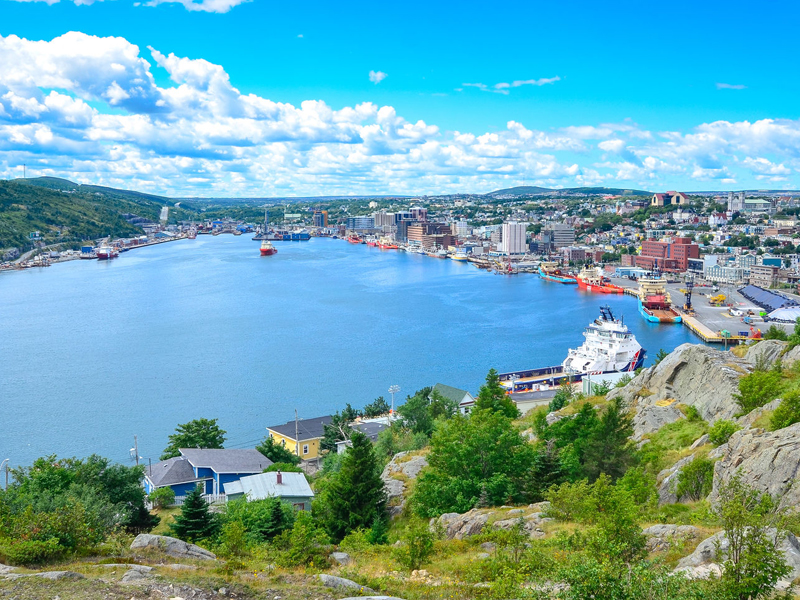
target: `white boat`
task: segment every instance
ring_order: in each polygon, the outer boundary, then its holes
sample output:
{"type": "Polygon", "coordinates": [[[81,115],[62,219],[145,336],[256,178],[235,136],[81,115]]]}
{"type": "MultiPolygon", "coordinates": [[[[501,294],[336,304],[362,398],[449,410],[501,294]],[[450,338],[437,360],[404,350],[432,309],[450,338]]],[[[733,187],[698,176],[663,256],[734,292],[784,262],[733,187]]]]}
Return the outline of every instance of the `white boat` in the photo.
{"type": "Polygon", "coordinates": [[[511,392],[525,392],[559,385],[565,382],[580,382],[584,376],[592,376],[613,373],[632,372],[643,365],[646,353],[620,317],[616,319],[609,306],[600,308],[601,315],[584,330],[585,341],[580,347],[569,350],[566,358],[560,365],[500,374],[500,380],[511,392]]]}

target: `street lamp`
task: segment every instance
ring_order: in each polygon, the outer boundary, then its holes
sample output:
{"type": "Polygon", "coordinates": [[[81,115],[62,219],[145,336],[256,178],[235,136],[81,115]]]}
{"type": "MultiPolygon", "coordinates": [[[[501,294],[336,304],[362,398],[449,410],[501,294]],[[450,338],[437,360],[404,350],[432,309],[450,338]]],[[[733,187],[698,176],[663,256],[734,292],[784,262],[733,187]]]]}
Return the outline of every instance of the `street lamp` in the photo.
{"type": "Polygon", "coordinates": [[[394,415],[394,399],[395,393],[399,392],[400,390],[400,386],[398,385],[391,385],[388,391],[392,396],[391,414],[394,415]]]}
{"type": "Polygon", "coordinates": [[[7,458],[0,463],[0,471],[5,471],[5,488],[7,491],[8,481],[8,476],[9,470],[8,466],[10,459],[7,458]]]}

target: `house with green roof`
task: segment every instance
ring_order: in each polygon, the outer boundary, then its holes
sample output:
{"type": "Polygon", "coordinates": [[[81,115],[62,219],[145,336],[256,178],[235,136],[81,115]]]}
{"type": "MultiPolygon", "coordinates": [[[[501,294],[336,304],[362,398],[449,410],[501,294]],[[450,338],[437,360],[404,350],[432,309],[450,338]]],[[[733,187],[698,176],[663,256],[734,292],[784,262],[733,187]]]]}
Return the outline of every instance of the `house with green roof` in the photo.
{"type": "Polygon", "coordinates": [[[437,382],[430,393],[437,392],[444,397],[457,403],[459,411],[463,414],[468,414],[475,403],[475,398],[467,391],[443,384],[437,382]]]}

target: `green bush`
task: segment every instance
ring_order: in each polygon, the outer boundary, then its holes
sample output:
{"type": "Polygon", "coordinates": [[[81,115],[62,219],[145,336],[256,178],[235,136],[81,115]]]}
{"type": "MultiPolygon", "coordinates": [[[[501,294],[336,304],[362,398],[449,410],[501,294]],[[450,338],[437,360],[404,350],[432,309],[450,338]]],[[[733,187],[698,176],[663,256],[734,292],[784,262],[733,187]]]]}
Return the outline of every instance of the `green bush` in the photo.
{"type": "Polygon", "coordinates": [[[415,519],[408,526],[402,540],[402,545],[398,546],[394,551],[394,556],[403,566],[409,570],[416,570],[426,563],[433,552],[434,546],[434,534],[430,529],[426,521],[419,519],[415,519]]]}
{"type": "Polygon", "coordinates": [[[291,463],[283,462],[285,463],[274,463],[264,470],[265,473],[270,472],[295,472],[299,473],[303,472],[302,468],[295,464],[291,463]]]}
{"type": "Polygon", "coordinates": [[[714,461],[705,458],[697,457],[681,469],[678,478],[676,494],[679,499],[686,498],[693,500],[700,500],[706,497],[710,493],[713,481],[714,461]]]}
{"type": "Polygon", "coordinates": [[[785,394],[783,399],[770,418],[770,426],[772,430],[778,430],[798,422],[800,422],[800,392],[794,391],[785,394]]]}
{"type": "Polygon", "coordinates": [[[53,538],[44,541],[40,540],[12,540],[0,538],[0,562],[13,565],[40,565],[54,560],[63,556],[67,552],[66,548],[60,545],[57,539],[53,538]]]}
{"type": "Polygon", "coordinates": [[[298,511],[292,530],[285,530],[277,540],[277,545],[284,550],[279,554],[278,561],[281,565],[288,567],[313,565],[321,567],[327,566],[327,551],[330,541],[323,528],[316,524],[309,511],[298,511]]]}
{"type": "Polygon", "coordinates": [[[225,522],[240,522],[244,528],[247,536],[253,542],[260,543],[273,538],[292,526],[295,516],[295,510],[287,503],[282,501],[278,498],[268,498],[261,500],[247,501],[244,497],[230,501],[226,504],[223,518],[225,522]]]}
{"type": "Polygon", "coordinates": [[[564,384],[557,390],[555,395],[549,403],[548,412],[555,412],[562,409],[565,406],[573,399],[574,393],[571,386],[568,384],[564,384]]]}
{"type": "Polygon", "coordinates": [[[162,487],[151,492],[148,496],[149,501],[151,502],[154,508],[161,509],[172,505],[175,501],[175,491],[170,487],[162,487]]]}
{"type": "Polygon", "coordinates": [[[710,442],[717,447],[723,444],[727,443],[732,434],[741,429],[739,425],[731,421],[722,419],[715,422],[708,433],[710,442]]]}
{"type": "Polygon", "coordinates": [[[758,408],[777,398],[781,395],[782,387],[782,382],[781,373],[775,370],[767,371],[756,370],[751,374],[741,378],[739,381],[739,393],[734,395],[734,398],[741,408],[740,415],[747,414],[756,408],[758,408]]]}
{"type": "Polygon", "coordinates": [[[776,340],[787,341],[789,336],[782,328],[780,328],[773,324],[769,328],[765,334],[763,335],[763,339],[768,340],[776,340]]]}

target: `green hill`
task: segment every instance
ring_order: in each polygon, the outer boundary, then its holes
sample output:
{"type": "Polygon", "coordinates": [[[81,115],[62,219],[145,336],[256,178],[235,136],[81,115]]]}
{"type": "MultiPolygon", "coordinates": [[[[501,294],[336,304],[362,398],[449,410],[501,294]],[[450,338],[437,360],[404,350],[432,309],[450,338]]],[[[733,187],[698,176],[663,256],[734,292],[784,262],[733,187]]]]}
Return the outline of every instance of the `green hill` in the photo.
{"type": "MultiPolygon", "coordinates": [[[[32,179],[4,181],[0,179],[0,249],[14,247],[24,250],[31,247],[29,236],[30,232],[39,231],[44,241],[49,244],[60,242],[78,242],[106,236],[123,237],[143,233],[140,228],[129,223],[123,218],[122,214],[132,214],[157,222],[161,207],[172,202],[163,197],[117,189],[83,185],[56,178],[44,177],[32,179]]],[[[179,211],[171,211],[171,219],[189,216],[183,206],[179,211]]]]}
{"type": "Polygon", "coordinates": [[[485,195],[494,197],[499,196],[514,196],[521,197],[547,194],[555,192],[567,195],[579,194],[602,195],[608,194],[613,195],[650,195],[651,192],[640,190],[636,190],[617,188],[593,187],[587,187],[556,189],[546,188],[535,186],[518,186],[516,187],[498,190],[491,192],[485,195]]]}

